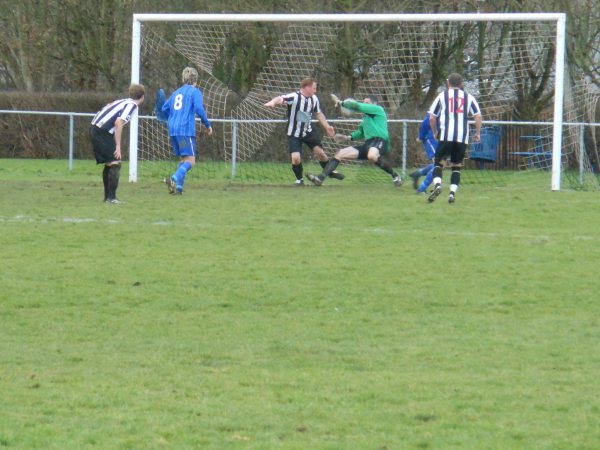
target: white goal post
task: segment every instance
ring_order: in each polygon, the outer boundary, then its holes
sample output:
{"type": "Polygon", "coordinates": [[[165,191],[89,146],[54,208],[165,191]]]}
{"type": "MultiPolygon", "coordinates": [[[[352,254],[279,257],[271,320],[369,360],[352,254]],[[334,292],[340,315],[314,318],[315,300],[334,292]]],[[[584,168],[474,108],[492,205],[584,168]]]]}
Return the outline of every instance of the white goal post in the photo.
{"type": "MultiPolygon", "coordinates": [[[[565,33],[566,15],[562,13],[489,13],[417,14],[171,14],[134,14],[132,30],[131,83],[140,83],[142,24],[152,22],[241,23],[245,22],[312,23],[374,23],[443,22],[473,22],[477,23],[488,22],[542,22],[555,24],[555,37],[554,42],[555,50],[553,75],[554,81],[553,121],[551,134],[552,142],[551,189],[555,191],[561,190],[561,154],[563,134],[563,107],[565,67],[565,33]]],[[[138,179],[138,114],[131,119],[129,180],[135,183],[138,179]]]]}

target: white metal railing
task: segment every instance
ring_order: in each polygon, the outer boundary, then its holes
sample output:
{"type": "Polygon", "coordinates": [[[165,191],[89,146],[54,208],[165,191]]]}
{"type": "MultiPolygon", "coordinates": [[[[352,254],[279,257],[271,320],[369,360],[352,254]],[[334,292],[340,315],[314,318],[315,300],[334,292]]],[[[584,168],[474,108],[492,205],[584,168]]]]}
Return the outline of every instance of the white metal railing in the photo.
{"type": "MultiPolygon", "coordinates": [[[[91,118],[96,114],[92,113],[62,112],[48,111],[15,110],[0,110],[0,114],[16,114],[31,115],[54,116],[63,116],[68,118],[69,135],[68,144],[68,166],[71,171],[74,169],[75,138],[74,127],[74,121],[76,117],[86,117],[91,118]]],[[[285,120],[262,119],[250,120],[243,120],[227,118],[221,119],[211,119],[211,122],[220,123],[231,123],[233,131],[231,154],[232,154],[232,178],[235,178],[236,173],[237,151],[237,128],[239,123],[259,123],[263,122],[274,123],[285,123],[285,120]]],[[[422,119],[388,119],[389,123],[402,124],[402,148],[401,152],[402,158],[402,172],[406,173],[406,165],[409,143],[408,139],[409,135],[408,126],[410,123],[417,124],[421,123],[422,119]]],[[[585,127],[600,127],[600,123],[563,122],[563,126],[580,126],[579,150],[583,156],[585,150],[584,135],[585,127]]],[[[505,125],[528,126],[552,126],[553,122],[490,121],[484,121],[484,125],[505,125]]],[[[359,123],[360,119],[327,119],[332,123],[359,123]]],[[[156,120],[155,116],[144,116],[138,117],[147,120],[156,120]]],[[[584,158],[580,157],[581,165],[584,158]]],[[[583,167],[580,172],[583,173],[583,167]]]]}
{"type": "Polygon", "coordinates": [[[74,167],[73,157],[74,153],[74,117],[94,117],[95,114],[91,113],[62,112],[40,111],[14,110],[0,110],[0,114],[14,114],[35,115],[64,116],[68,117],[69,121],[68,159],[69,169],[72,171],[74,167]]]}

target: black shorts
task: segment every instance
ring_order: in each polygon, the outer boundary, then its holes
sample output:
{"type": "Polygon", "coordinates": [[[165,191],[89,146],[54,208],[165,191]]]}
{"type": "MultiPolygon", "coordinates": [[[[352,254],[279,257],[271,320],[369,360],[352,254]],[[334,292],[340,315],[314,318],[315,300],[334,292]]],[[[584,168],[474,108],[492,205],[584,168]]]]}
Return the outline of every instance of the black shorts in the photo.
{"type": "Polygon", "coordinates": [[[323,147],[320,135],[314,130],[308,133],[302,138],[290,136],[288,138],[288,149],[289,153],[301,152],[302,144],[306,144],[311,150],[316,146],[323,147]]]}
{"type": "Polygon", "coordinates": [[[466,144],[460,142],[446,141],[440,141],[439,146],[435,154],[435,162],[438,163],[443,160],[450,159],[451,164],[462,164],[466,150],[466,144]]]}
{"type": "Polygon", "coordinates": [[[388,146],[386,141],[380,138],[372,138],[365,141],[361,146],[352,146],[359,151],[358,160],[368,160],[368,153],[369,149],[374,147],[378,149],[381,156],[384,156],[388,151],[388,146]]]}
{"type": "Polygon", "coordinates": [[[90,137],[95,157],[97,164],[104,164],[120,160],[115,157],[114,153],[116,149],[116,144],[114,135],[93,125],[90,127],[90,137]]]}

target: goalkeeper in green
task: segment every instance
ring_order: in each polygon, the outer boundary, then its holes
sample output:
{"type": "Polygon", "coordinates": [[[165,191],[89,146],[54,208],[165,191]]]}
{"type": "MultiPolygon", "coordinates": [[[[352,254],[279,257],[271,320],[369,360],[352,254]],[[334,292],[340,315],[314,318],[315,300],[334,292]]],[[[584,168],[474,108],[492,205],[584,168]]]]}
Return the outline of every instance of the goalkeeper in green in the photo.
{"type": "Polygon", "coordinates": [[[390,175],[395,186],[401,186],[402,182],[400,177],[384,158],[390,148],[390,141],[387,124],[387,116],[383,107],[379,106],[377,97],[369,95],[361,102],[349,99],[343,101],[335,100],[336,106],[359,112],[365,114],[357,129],[348,136],[336,134],[334,138],[338,141],[355,141],[362,140],[364,143],[346,147],[339,150],[330,160],[319,175],[307,174],[307,178],[317,186],[322,185],[324,181],[337,167],[342,160],[369,160],[390,175]]]}

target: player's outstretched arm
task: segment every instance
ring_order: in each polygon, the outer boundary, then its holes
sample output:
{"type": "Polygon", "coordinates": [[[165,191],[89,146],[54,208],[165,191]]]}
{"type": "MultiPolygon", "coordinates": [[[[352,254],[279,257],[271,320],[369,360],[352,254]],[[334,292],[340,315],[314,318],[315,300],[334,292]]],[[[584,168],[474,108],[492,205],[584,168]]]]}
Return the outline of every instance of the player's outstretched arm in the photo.
{"type": "Polygon", "coordinates": [[[337,142],[341,143],[345,143],[351,141],[351,136],[347,135],[342,135],[344,134],[337,133],[336,135],[335,133],[334,140],[337,142]]]}
{"type": "Polygon", "coordinates": [[[334,103],[335,108],[336,107],[340,107],[340,106],[342,102],[336,94],[331,93],[330,96],[334,103]]]}
{"type": "Polygon", "coordinates": [[[320,123],[326,131],[328,136],[332,138],[335,134],[335,130],[334,127],[329,124],[325,116],[322,112],[319,112],[315,114],[320,123]]]}
{"type": "Polygon", "coordinates": [[[375,115],[380,115],[384,114],[384,110],[380,105],[360,102],[356,100],[352,99],[345,99],[341,104],[341,108],[346,108],[350,110],[355,111],[366,114],[375,115]]]}
{"type": "Polygon", "coordinates": [[[348,101],[349,105],[352,102],[356,102],[352,99],[341,100],[338,96],[332,93],[330,96],[334,103],[335,107],[340,108],[340,112],[341,112],[343,116],[348,117],[353,116],[355,111],[359,110],[355,108],[348,107],[343,103],[348,101]]]}
{"type": "Polygon", "coordinates": [[[168,122],[169,111],[168,106],[165,112],[164,106],[167,102],[165,93],[163,89],[159,88],[157,93],[157,97],[154,110],[156,116],[159,121],[163,122],[168,122]]]}
{"type": "Polygon", "coordinates": [[[283,103],[283,98],[280,96],[276,96],[278,97],[275,97],[271,100],[270,101],[265,103],[264,106],[267,107],[274,107],[283,103]]]}

